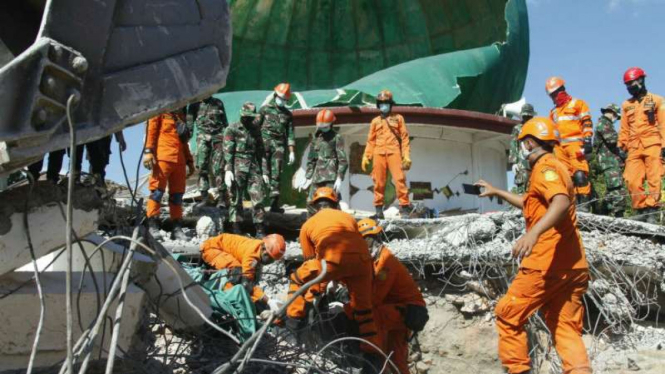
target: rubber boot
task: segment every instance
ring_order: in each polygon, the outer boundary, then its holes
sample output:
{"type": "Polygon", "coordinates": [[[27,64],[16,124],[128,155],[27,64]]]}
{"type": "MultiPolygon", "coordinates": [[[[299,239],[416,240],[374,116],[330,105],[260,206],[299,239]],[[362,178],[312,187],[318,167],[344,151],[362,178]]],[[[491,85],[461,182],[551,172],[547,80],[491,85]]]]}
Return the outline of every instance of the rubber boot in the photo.
{"type": "Polygon", "coordinates": [[[242,233],[240,226],[238,222],[233,222],[232,225],[232,233],[237,235],[241,235],[242,233]]]}
{"type": "Polygon", "coordinates": [[[265,228],[263,223],[256,223],[255,226],[256,232],[255,236],[257,239],[261,239],[265,237],[265,228]]]}
{"type": "Polygon", "coordinates": [[[208,192],[207,190],[205,191],[200,191],[201,197],[201,201],[194,206],[194,209],[201,209],[207,206],[208,202],[208,192]]]}
{"type": "Polygon", "coordinates": [[[148,216],[147,221],[148,230],[151,236],[157,241],[163,241],[163,238],[158,225],[157,218],[158,217],[149,217],[148,216]]]}
{"type": "Polygon", "coordinates": [[[182,221],[180,220],[176,220],[174,221],[173,222],[173,226],[174,225],[172,233],[172,238],[175,240],[182,241],[186,241],[189,239],[188,238],[185,234],[182,228],[182,221]]]}
{"type": "Polygon", "coordinates": [[[625,211],[621,210],[623,211],[618,211],[614,213],[614,217],[617,218],[623,218],[625,214],[625,211]]]}
{"type": "Polygon", "coordinates": [[[284,209],[281,208],[279,204],[279,196],[275,196],[271,198],[271,201],[270,212],[274,213],[278,213],[282,214],[285,212],[284,209]]]}
{"type": "Polygon", "coordinates": [[[384,219],[383,206],[375,206],[375,211],[376,209],[375,215],[374,215],[370,218],[377,219],[384,219]]]}
{"type": "Polygon", "coordinates": [[[591,199],[589,195],[578,195],[576,196],[577,204],[577,211],[582,212],[589,213],[590,211],[591,204],[589,203],[591,199]]]}

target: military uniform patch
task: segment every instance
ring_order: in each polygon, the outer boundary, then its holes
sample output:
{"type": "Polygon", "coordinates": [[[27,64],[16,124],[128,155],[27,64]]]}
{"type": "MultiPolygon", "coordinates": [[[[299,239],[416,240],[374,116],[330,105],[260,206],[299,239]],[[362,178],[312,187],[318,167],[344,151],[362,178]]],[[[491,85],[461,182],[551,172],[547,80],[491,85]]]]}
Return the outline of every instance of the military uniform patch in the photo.
{"type": "Polygon", "coordinates": [[[545,180],[549,182],[557,180],[559,177],[555,170],[549,169],[543,171],[544,177],[545,180]]]}

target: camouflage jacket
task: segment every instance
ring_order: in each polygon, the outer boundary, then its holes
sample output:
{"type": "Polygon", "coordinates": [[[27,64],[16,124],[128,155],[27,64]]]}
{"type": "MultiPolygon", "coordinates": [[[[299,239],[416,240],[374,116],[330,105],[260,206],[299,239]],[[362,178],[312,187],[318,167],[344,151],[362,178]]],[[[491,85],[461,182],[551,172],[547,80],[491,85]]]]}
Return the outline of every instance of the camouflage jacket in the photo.
{"type": "Polygon", "coordinates": [[[613,152],[617,152],[618,133],[616,131],[612,122],[604,116],[601,116],[594,132],[594,147],[599,166],[603,171],[612,168],[621,168],[623,161],[613,152]]]}
{"type": "Polygon", "coordinates": [[[511,165],[518,164],[525,168],[528,168],[528,163],[522,156],[520,150],[518,138],[520,132],[522,128],[523,124],[518,124],[514,126],[512,133],[509,152],[508,161],[511,165]]]}
{"type": "Polygon", "coordinates": [[[199,106],[195,123],[196,123],[198,134],[209,135],[218,135],[223,134],[224,130],[228,127],[228,122],[223,102],[221,100],[214,98],[210,98],[203,101],[199,106]]]}
{"type": "Polygon", "coordinates": [[[320,183],[328,181],[334,181],[338,178],[343,179],[348,167],[348,161],[344,146],[343,138],[333,130],[326,132],[321,132],[317,131],[314,138],[311,143],[307,161],[306,178],[311,179],[313,183],[320,183]]]}
{"type": "Polygon", "coordinates": [[[277,107],[272,101],[271,103],[260,108],[259,113],[262,121],[261,132],[264,140],[280,140],[284,142],[289,146],[295,146],[295,135],[293,121],[293,115],[289,109],[277,107]]]}
{"type": "Polygon", "coordinates": [[[261,174],[263,170],[268,170],[267,168],[263,143],[258,127],[254,130],[250,130],[241,123],[237,122],[227,127],[224,133],[224,139],[223,146],[224,150],[225,170],[235,172],[234,168],[235,164],[234,161],[239,161],[243,160],[247,165],[248,171],[251,164],[256,164],[261,174]]]}

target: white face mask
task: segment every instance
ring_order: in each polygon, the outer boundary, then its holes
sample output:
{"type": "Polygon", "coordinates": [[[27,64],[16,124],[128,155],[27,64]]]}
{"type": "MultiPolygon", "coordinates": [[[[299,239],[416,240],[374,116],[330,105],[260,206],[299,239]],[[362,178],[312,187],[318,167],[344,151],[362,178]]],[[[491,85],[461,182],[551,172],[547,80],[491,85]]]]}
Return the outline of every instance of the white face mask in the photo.
{"type": "Polygon", "coordinates": [[[277,96],[275,98],[275,102],[278,107],[284,107],[286,103],[283,99],[277,96]]]}
{"type": "Polygon", "coordinates": [[[391,108],[391,105],[387,103],[382,103],[380,104],[379,105],[379,110],[380,110],[383,115],[384,113],[384,115],[389,113],[391,108]]]}
{"type": "Polygon", "coordinates": [[[538,151],[541,147],[537,147],[531,150],[528,150],[524,142],[521,142],[520,145],[520,152],[522,156],[525,160],[528,160],[528,157],[532,154],[538,151]]]}

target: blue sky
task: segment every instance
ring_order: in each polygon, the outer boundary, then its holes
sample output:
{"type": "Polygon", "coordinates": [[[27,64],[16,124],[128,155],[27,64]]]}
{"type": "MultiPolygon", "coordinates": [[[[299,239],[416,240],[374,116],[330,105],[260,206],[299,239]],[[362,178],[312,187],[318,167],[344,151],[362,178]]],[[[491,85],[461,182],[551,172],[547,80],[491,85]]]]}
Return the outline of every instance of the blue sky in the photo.
{"type": "MultiPolygon", "coordinates": [[[[546,115],[553,104],[544,91],[545,80],[550,76],[559,75],[566,80],[569,93],[588,102],[593,113],[594,121],[600,114],[599,107],[611,102],[619,104],[628,96],[622,82],[622,74],[629,66],[641,66],[647,73],[647,87],[654,92],[665,96],[665,49],[662,44],[665,39],[665,0],[527,0],[529,12],[531,52],[529,70],[524,95],[535,107],[539,114],[546,115]]],[[[123,155],[125,163],[130,171],[130,179],[134,178],[145,127],[138,125],[124,131],[130,147],[123,155]]],[[[111,162],[108,168],[108,178],[117,181],[124,181],[116,143],[114,141],[111,162]]],[[[146,173],[145,169],[141,169],[140,174],[146,173]]]]}

